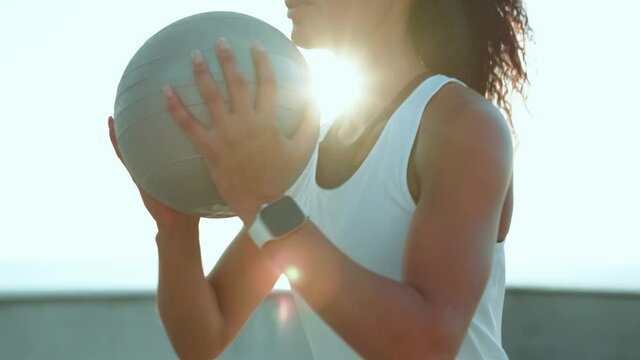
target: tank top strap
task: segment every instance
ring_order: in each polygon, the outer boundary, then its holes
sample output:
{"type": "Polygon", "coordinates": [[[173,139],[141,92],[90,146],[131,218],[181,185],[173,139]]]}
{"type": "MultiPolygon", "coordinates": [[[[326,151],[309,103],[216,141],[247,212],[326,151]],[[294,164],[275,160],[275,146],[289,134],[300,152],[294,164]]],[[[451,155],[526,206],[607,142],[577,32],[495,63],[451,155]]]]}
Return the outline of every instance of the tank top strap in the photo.
{"type": "Polygon", "coordinates": [[[400,128],[407,137],[393,137],[400,142],[406,144],[410,149],[413,145],[413,141],[407,141],[407,139],[414,139],[420,126],[424,110],[434,96],[446,85],[453,82],[466,86],[464,83],[454,78],[443,75],[435,75],[425,80],[416,89],[406,102],[405,110],[411,113],[405,113],[401,115],[402,119],[398,119],[398,121],[394,121],[392,126],[396,126],[400,128]]]}
{"type": "Polygon", "coordinates": [[[332,124],[332,121],[324,121],[320,123],[320,131],[318,139],[318,143],[322,142],[326,136],[330,129],[332,124]]]}
{"type": "Polygon", "coordinates": [[[423,112],[433,97],[446,85],[453,82],[466,86],[462,81],[443,75],[434,75],[423,81],[393,115],[387,124],[389,128],[385,146],[387,150],[383,152],[387,166],[391,166],[390,172],[393,178],[393,186],[400,192],[400,201],[407,210],[415,209],[415,203],[408,187],[407,176],[410,156],[421,123],[423,112]]]}

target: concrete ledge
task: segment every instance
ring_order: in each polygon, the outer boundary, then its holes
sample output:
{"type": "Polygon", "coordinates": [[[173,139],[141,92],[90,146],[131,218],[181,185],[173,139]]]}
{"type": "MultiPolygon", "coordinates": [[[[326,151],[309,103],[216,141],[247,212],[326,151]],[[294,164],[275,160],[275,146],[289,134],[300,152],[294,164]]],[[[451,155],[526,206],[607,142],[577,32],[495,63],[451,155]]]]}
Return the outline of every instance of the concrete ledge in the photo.
{"type": "MultiPolygon", "coordinates": [[[[0,359],[24,360],[41,359],[53,360],[130,359],[175,359],[156,310],[154,290],[136,291],[28,292],[5,293],[0,296],[0,359]]],[[[626,292],[516,288],[508,288],[503,321],[503,344],[511,358],[517,360],[540,359],[623,359],[640,359],[640,294],[626,292]]],[[[275,291],[254,313],[238,337],[221,358],[226,359],[310,359],[311,355],[290,294],[286,291],[275,291]]]]}

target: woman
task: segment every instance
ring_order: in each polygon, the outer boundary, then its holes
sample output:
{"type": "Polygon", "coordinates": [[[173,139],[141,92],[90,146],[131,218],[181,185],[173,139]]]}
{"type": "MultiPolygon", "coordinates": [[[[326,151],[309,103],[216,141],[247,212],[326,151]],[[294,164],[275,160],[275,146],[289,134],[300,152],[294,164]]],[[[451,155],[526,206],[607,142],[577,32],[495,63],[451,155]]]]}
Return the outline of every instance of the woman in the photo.
{"type": "MultiPolygon", "coordinates": [[[[525,11],[520,0],[286,0],[293,26],[292,40],[303,48],[327,48],[357,59],[367,77],[363,101],[328,128],[321,129],[319,138],[313,110],[292,139],[283,139],[275,129],[275,96],[269,60],[258,44],[252,51],[260,87],[254,104],[225,41],[219,38],[216,49],[232,98],[231,109],[226,108],[198,51],[193,52],[194,73],[215,125],[215,132],[203,128],[187,111],[171,88],[165,87],[168,106],[175,120],[198,146],[225,201],[246,224],[210,274],[204,277],[199,249],[198,218],[177,213],[141,191],[142,197],[158,228],[156,239],[159,256],[158,306],[165,328],[178,355],[185,359],[208,359],[218,356],[232,340],[283,272],[288,274],[314,359],[506,359],[500,333],[504,284],[504,240],[508,232],[512,206],[512,167],[513,155],[509,105],[506,99],[510,87],[520,91],[527,78],[522,64],[523,42],[529,30],[525,11]],[[309,219],[263,245],[249,230],[263,217],[257,215],[264,204],[278,203],[284,193],[295,197],[309,219]],[[293,186],[293,172],[305,163],[309,143],[317,145],[308,164],[293,186]],[[509,123],[491,101],[505,110],[509,123]]],[[[117,153],[111,117],[111,138],[117,153]]]]}

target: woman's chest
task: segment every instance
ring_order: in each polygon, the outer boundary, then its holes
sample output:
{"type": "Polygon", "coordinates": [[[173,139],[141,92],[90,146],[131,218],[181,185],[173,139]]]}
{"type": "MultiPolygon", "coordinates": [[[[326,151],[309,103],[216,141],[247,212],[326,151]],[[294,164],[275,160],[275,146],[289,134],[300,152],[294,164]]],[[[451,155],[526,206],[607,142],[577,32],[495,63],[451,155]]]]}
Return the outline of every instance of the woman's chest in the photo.
{"type": "MultiPolygon", "coordinates": [[[[360,174],[367,170],[361,170],[365,162],[374,163],[378,160],[373,150],[388,151],[383,144],[379,144],[386,123],[382,123],[377,126],[361,141],[357,141],[353,144],[343,144],[338,140],[336,135],[329,131],[324,141],[319,143],[315,173],[315,181],[317,186],[324,189],[336,189],[346,184],[359,176],[386,176],[390,174],[370,174],[360,174]],[[378,147],[384,149],[376,149],[378,147]]],[[[399,158],[394,161],[405,162],[407,171],[402,174],[394,174],[402,177],[414,201],[419,197],[419,182],[414,164],[415,146],[412,146],[408,159],[399,158]]],[[[383,173],[386,169],[380,169],[383,173]]],[[[377,164],[366,164],[372,166],[377,164]]]]}

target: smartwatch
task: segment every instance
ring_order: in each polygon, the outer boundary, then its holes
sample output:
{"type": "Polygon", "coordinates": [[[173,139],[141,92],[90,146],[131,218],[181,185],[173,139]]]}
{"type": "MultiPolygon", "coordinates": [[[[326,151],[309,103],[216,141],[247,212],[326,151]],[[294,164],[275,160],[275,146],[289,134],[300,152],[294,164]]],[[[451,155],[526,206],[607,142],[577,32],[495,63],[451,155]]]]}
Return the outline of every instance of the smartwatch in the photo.
{"type": "Polygon", "coordinates": [[[303,211],[294,198],[286,195],[271,203],[263,205],[255,220],[250,226],[248,231],[249,235],[259,248],[262,248],[266,242],[276,239],[284,237],[302,227],[307,221],[308,217],[303,211]]]}

